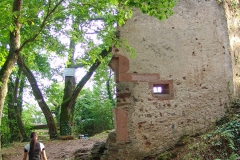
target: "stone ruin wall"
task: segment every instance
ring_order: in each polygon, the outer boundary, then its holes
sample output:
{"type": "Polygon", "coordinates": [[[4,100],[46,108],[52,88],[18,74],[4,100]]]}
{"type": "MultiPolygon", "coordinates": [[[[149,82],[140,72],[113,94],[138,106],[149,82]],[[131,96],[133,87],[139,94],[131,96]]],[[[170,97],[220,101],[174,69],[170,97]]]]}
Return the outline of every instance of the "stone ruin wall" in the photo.
{"type": "Polygon", "coordinates": [[[126,39],[129,43],[136,51],[136,55],[133,59],[124,49],[116,50],[113,58],[110,64],[115,73],[115,78],[117,86],[117,105],[114,110],[115,118],[115,126],[116,132],[109,135],[107,145],[108,151],[103,158],[112,159],[107,155],[112,155],[121,159],[140,159],[149,155],[162,152],[174,146],[183,135],[193,135],[203,133],[214,126],[214,122],[223,116],[233,94],[239,86],[236,83],[238,78],[236,75],[239,70],[239,65],[231,65],[236,62],[235,57],[239,55],[239,46],[236,41],[238,37],[238,28],[228,31],[229,26],[235,21],[231,21],[233,16],[226,3],[219,3],[214,0],[179,0],[174,10],[174,15],[163,21],[160,21],[155,18],[143,14],[136,9],[133,16],[123,27],[119,28],[120,34],[120,38],[126,39]],[[155,84],[166,85],[169,90],[168,94],[159,96],[153,93],[152,89],[155,84]],[[231,41],[231,37],[235,37],[235,41],[231,41]],[[224,8],[227,9],[227,19],[224,8]]]}

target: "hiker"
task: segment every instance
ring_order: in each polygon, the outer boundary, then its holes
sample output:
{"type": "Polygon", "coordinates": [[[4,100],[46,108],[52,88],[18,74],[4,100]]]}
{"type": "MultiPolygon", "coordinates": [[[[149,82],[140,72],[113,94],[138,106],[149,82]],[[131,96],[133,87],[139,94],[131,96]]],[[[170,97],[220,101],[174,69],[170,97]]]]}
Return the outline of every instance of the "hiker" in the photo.
{"type": "Polygon", "coordinates": [[[23,160],[27,160],[27,154],[28,156],[28,160],[47,160],[46,154],[45,151],[45,146],[40,142],[38,142],[38,137],[36,132],[32,132],[30,136],[31,141],[30,142],[30,143],[25,146],[24,149],[24,155],[23,160]]]}

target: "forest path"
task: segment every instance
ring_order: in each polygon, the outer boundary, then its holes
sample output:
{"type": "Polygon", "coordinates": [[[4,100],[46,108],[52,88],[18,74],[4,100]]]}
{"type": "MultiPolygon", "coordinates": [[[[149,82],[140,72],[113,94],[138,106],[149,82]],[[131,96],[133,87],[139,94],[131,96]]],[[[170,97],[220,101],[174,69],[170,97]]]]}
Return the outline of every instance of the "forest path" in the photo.
{"type": "MultiPolygon", "coordinates": [[[[106,138],[91,138],[87,139],[83,139],[65,140],[49,140],[39,141],[42,142],[45,146],[46,152],[48,159],[49,160],[70,160],[74,158],[74,153],[77,151],[81,150],[86,151],[90,151],[95,143],[98,142],[102,142],[106,141],[106,138]]],[[[17,142],[19,143],[12,143],[9,147],[5,148],[2,148],[3,160],[18,160],[22,159],[24,151],[24,147],[27,143],[28,142],[23,143],[17,142]]]]}

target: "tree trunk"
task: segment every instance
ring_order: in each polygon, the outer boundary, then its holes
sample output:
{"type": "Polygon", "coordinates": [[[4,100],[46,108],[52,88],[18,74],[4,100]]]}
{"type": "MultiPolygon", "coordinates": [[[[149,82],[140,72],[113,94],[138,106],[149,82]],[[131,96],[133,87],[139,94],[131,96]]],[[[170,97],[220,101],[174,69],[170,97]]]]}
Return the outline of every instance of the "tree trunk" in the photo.
{"type": "Polygon", "coordinates": [[[73,126],[74,124],[73,120],[75,109],[75,104],[77,103],[75,103],[71,106],[70,113],[70,125],[73,126]]]}
{"type": "MultiPolygon", "coordinates": [[[[99,66],[101,63],[101,62],[98,58],[92,66],[91,66],[89,70],[81,80],[76,87],[71,95],[72,96],[66,95],[65,90],[63,94],[67,96],[63,98],[64,100],[61,106],[60,125],[60,135],[68,135],[71,133],[70,118],[70,109],[75,102],[76,99],[81,90],[84,86],[86,83],[91,77],[95,71],[99,66]]],[[[100,54],[100,59],[101,59],[107,56],[111,51],[103,50],[100,54]]],[[[72,82],[70,81],[70,77],[66,77],[65,82],[65,89],[68,85],[70,86],[72,82]]]]}
{"type": "Polygon", "coordinates": [[[15,115],[19,131],[20,131],[22,137],[22,141],[27,141],[29,140],[24,128],[24,125],[21,118],[21,111],[20,104],[22,104],[22,99],[18,99],[21,97],[17,96],[22,94],[19,89],[20,82],[22,73],[21,69],[19,69],[17,77],[15,81],[14,92],[13,91],[14,95],[14,101],[13,101],[14,103],[15,115]]]}
{"type": "MultiPolygon", "coordinates": [[[[71,135],[71,125],[70,120],[74,113],[70,111],[74,111],[70,108],[75,108],[73,107],[75,103],[74,103],[70,106],[68,106],[65,102],[69,99],[73,92],[76,85],[75,77],[73,76],[65,76],[65,85],[63,99],[63,103],[61,104],[60,121],[60,135],[71,135]]],[[[74,64],[75,45],[74,39],[72,38],[70,39],[69,54],[69,63],[68,67],[70,68],[75,65],[74,64]]],[[[74,28],[74,25],[78,22],[76,22],[73,17],[73,23],[72,27],[76,30],[78,28],[74,28]]]]}
{"type": "Polygon", "coordinates": [[[8,84],[8,91],[7,98],[8,114],[8,124],[11,135],[10,136],[10,142],[19,141],[22,139],[21,135],[18,128],[15,115],[14,102],[14,84],[10,79],[10,82],[8,84]]]}
{"type": "MultiPolygon", "coordinates": [[[[14,31],[10,32],[10,49],[9,54],[6,61],[0,71],[0,124],[1,126],[2,113],[4,105],[4,102],[6,97],[8,84],[8,80],[19,54],[20,42],[20,33],[21,23],[19,23],[20,13],[22,6],[22,0],[14,0],[13,4],[13,8],[12,10],[13,12],[17,12],[19,13],[16,17],[14,16],[13,15],[15,28],[14,31]]],[[[2,160],[1,149],[1,142],[0,145],[0,160],[2,160]]],[[[1,141],[1,132],[0,134],[0,143],[1,141]]]]}
{"type": "Polygon", "coordinates": [[[72,94],[75,87],[76,82],[75,81],[75,77],[73,76],[66,76],[65,79],[65,84],[64,93],[63,102],[61,105],[60,122],[60,135],[71,135],[71,129],[70,118],[71,114],[70,114],[72,106],[68,106],[67,103],[63,103],[66,102],[69,99],[71,94],[72,94]]]}
{"type": "Polygon", "coordinates": [[[34,96],[36,98],[39,105],[46,119],[49,130],[50,139],[53,139],[58,137],[57,132],[56,123],[55,125],[54,119],[50,110],[44,99],[44,98],[39,88],[36,80],[33,74],[30,70],[24,63],[20,55],[18,59],[18,64],[20,68],[21,68],[23,72],[26,76],[28,80],[31,85],[34,96]]]}
{"type": "Polygon", "coordinates": [[[21,71],[19,70],[18,74],[14,84],[13,80],[10,78],[9,86],[8,90],[8,110],[9,126],[11,134],[11,142],[16,141],[21,141],[19,140],[25,141],[29,141],[29,139],[25,131],[24,125],[22,121],[21,114],[21,110],[20,106],[22,106],[22,93],[23,89],[21,87],[23,87],[23,85],[19,88],[19,84],[21,77],[21,71]]]}
{"type": "Polygon", "coordinates": [[[19,88],[18,101],[19,103],[20,115],[22,115],[23,105],[23,92],[25,83],[25,79],[26,79],[25,75],[22,74],[22,75],[19,88]]]}

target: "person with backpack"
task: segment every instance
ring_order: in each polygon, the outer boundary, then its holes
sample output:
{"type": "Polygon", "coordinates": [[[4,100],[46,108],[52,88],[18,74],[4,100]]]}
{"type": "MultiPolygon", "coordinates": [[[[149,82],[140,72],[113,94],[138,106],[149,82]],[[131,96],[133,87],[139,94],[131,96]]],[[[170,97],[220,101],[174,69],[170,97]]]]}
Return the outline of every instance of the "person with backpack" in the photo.
{"type": "Polygon", "coordinates": [[[27,160],[27,156],[28,156],[28,160],[47,160],[45,149],[45,146],[42,144],[44,143],[38,142],[38,136],[36,132],[32,132],[30,136],[31,141],[30,142],[30,143],[25,146],[24,149],[24,153],[23,160],[27,160]]]}

